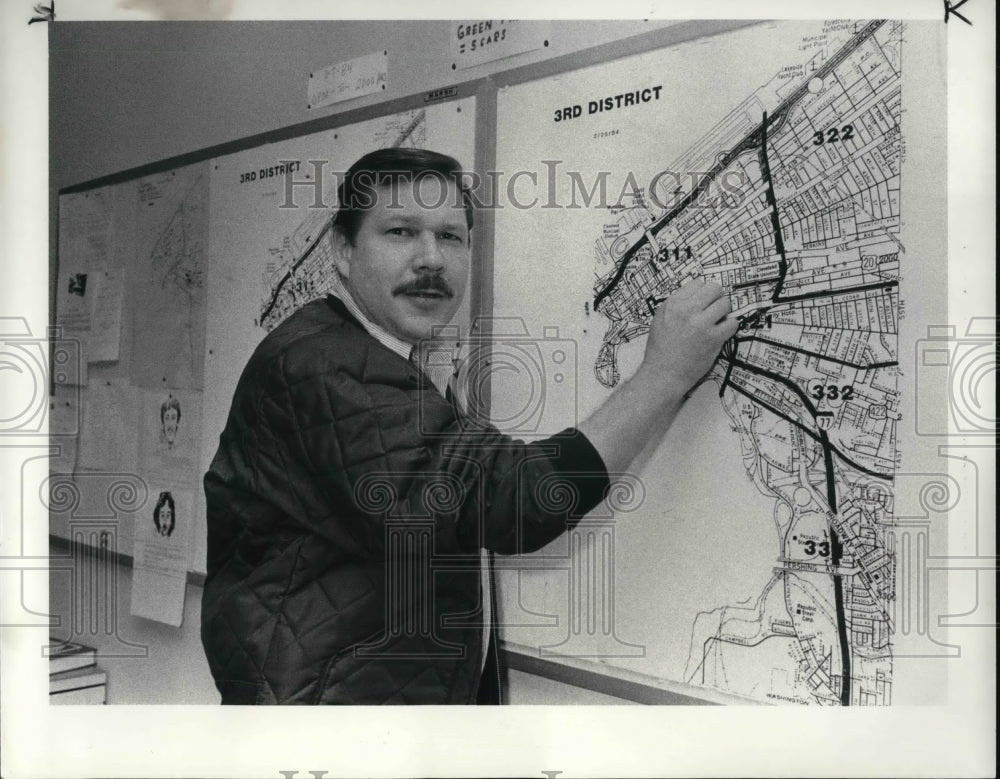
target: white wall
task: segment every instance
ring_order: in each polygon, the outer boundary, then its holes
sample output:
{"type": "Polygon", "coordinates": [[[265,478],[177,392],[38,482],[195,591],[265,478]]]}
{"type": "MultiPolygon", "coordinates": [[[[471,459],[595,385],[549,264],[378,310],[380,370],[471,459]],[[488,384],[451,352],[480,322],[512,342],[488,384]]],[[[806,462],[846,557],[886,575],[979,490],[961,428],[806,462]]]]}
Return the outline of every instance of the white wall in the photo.
{"type": "MultiPolygon", "coordinates": [[[[50,631],[53,636],[69,638],[99,649],[98,666],[108,674],[107,699],[108,704],[216,704],[219,700],[200,641],[200,605],[202,588],[188,584],[186,592],[183,624],[179,629],[129,614],[132,568],[121,565],[106,566],[90,555],[84,555],[74,560],[72,569],[52,570],[49,577],[49,613],[58,619],[58,626],[50,631]],[[94,582],[111,582],[112,597],[104,599],[94,582]],[[110,630],[105,615],[116,614],[110,630]],[[84,617],[81,625],[74,618],[81,613],[84,617]]],[[[66,546],[60,544],[51,547],[53,559],[67,555],[66,546]]]]}
{"type": "Polygon", "coordinates": [[[622,53],[628,52],[627,38],[678,22],[552,21],[549,26],[549,47],[473,68],[453,70],[449,46],[451,21],[372,22],[62,23],[50,26],[50,148],[51,182],[56,189],[165,158],[390,99],[412,95],[614,41],[622,41],[622,53]],[[306,108],[306,85],[310,71],[383,48],[389,51],[388,90],[314,112],[306,108]]]}
{"type": "MultiPolygon", "coordinates": [[[[110,576],[96,575],[103,569],[95,557],[86,555],[75,562],[85,570],[63,568],[50,574],[50,596],[49,613],[57,617],[59,626],[52,629],[51,634],[60,638],[71,638],[99,649],[99,666],[108,675],[107,704],[217,704],[219,700],[201,644],[200,635],[201,586],[187,584],[183,623],[179,629],[130,615],[129,608],[131,593],[131,568],[115,564],[110,576]],[[93,582],[105,580],[114,582],[112,599],[98,606],[100,619],[92,626],[94,590],[78,591],[81,581],[93,582]],[[87,602],[83,626],[73,627],[74,609],[85,598],[87,602]],[[114,631],[105,629],[104,616],[113,609],[117,614],[114,631]]],[[[513,670],[509,672],[509,703],[515,705],[548,704],[623,704],[628,702],[600,693],[513,670]]],[[[57,558],[67,554],[64,544],[57,544],[49,552],[57,558]]]]}

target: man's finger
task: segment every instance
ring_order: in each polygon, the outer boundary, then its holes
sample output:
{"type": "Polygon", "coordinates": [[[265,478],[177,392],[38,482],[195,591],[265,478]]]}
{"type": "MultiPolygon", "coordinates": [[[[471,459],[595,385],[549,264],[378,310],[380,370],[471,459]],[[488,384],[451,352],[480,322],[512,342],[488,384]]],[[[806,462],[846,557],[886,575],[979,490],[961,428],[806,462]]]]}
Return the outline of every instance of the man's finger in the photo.
{"type": "Polygon", "coordinates": [[[736,335],[739,329],[739,320],[735,317],[725,317],[715,325],[715,334],[723,341],[728,340],[736,335]]]}
{"type": "Polygon", "coordinates": [[[703,309],[707,308],[720,298],[726,296],[726,291],[722,286],[714,282],[707,282],[700,285],[693,285],[692,301],[700,305],[703,309]]]}
{"type": "Polygon", "coordinates": [[[680,300],[687,300],[693,298],[704,286],[704,282],[697,278],[683,282],[679,288],[672,293],[671,297],[680,300]]]}
{"type": "Polygon", "coordinates": [[[731,311],[731,304],[728,296],[724,295],[710,303],[705,309],[703,315],[708,322],[712,324],[720,323],[731,311]]]}
{"type": "Polygon", "coordinates": [[[733,319],[750,314],[757,311],[767,308],[769,304],[758,302],[754,302],[733,310],[729,316],[733,319]]]}

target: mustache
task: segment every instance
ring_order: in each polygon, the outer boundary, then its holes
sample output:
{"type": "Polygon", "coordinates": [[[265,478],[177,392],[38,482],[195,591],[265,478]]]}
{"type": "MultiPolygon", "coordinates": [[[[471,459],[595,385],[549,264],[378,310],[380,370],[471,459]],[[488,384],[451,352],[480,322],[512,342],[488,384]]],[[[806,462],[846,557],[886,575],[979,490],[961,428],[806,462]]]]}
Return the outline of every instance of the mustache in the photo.
{"type": "Polygon", "coordinates": [[[439,293],[449,298],[454,297],[454,293],[447,281],[440,275],[435,274],[424,274],[409,282],[400,285],[391,290],[394,296],[405,294],[428,292],[434,292],[439,293]]]}

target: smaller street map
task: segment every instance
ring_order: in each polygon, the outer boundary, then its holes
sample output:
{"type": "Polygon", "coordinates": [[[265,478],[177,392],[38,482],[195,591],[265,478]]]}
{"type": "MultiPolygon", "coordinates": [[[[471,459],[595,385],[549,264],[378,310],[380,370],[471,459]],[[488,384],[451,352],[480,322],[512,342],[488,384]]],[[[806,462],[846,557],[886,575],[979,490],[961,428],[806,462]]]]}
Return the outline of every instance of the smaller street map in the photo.
{"type": "MultiPolygon", "coordinates": [[[[333,267],[332,246],[329,235],[332,212],[325,210],[311,212],[292,233],[283,239],[281,246],[271,249],[272,258],[267,264],[267,273],[264,282],[265,291],[256,324],[269,332],[302,305],[331,291],[330,271],[333,267]]],[[[374,133],[373,149],[394,146],[423,147],[426,143],[426,111],[415,110],[387,117],[383,126],[374,133]]]]}

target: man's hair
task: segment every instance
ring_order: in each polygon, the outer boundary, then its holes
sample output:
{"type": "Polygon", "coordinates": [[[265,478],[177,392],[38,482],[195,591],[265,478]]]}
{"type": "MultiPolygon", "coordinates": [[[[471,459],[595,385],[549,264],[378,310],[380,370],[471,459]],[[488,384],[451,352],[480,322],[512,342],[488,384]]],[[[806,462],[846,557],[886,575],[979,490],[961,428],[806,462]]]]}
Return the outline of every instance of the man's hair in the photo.
{"type": "Polygon", "coordinates": [[[170,525],[167,531],[168,537],[172,532],[176,522],[176,516],[175,503],[171,493],[168,491],[160,491],[158,499],[153,514],[154,523],[158,532],[162,532],[159,515],[161,509],[165,504],[169,504],[171,511],[170,525]]]}
{"type": "Polygon", "coordinates": [[[173,397],[169,397],[161,406],[161,426],[165,419],[165,414],[168,409],[176,409],[178,422],[181,417],[181,410],[179,401],[173,397]]]}
{"type": "Polygon", "coordinates": [[[426,177],[437,178],[442,184],[449,180],[455,184],[461,196],[465,211],[467,227],[471,230],[473,225],[473,203],[470,190],[463,178],[463,173],[459,161],[447,155],[424,149],[392,147],[375,151],[363,156],[347,171],[337,190],[338,209],[333,220],[333,227],[340,231],[349,243],[353,245],[366,211],[374,207],[377,189],[403,181],[417,181],[426,177]]]}

